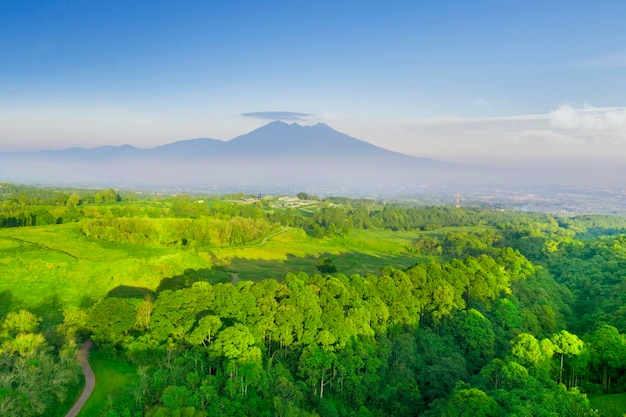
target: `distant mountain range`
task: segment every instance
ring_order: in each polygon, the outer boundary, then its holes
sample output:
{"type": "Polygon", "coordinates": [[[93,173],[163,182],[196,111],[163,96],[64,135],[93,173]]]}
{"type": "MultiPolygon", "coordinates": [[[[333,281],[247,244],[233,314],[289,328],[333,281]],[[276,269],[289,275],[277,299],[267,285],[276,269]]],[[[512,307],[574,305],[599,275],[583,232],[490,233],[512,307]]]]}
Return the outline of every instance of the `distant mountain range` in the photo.
{"type": "Polygon", "coordinates": [[[196,139],[180,141],[150,149],[140,149],[129,145],[100,147],[92,149],[72,148],[68,150],[12,153],[0,153],[0,181],[45,184],[71,184],[76,185],[221,189],[226,187],[245,189],[321,189],[342,191],[359,190],[396,190],[435,187],[456,187],[479,184],[511,182],[516,173],[488,168],[445,163],[427,158],[417,158],[385,149],[343,134],[322,123],[312,126],[304,126],[276,121],[228,141],[209,139],[196,139]]]}

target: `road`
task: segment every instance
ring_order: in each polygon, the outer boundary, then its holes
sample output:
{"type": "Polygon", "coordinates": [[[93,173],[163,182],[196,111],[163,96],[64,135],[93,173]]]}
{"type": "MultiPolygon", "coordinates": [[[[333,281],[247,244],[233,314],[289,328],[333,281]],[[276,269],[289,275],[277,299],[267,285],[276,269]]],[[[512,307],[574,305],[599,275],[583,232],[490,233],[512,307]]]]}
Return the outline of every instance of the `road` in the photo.
{"type": "Polygon", "coordinates": [[[78,415],[83,406],[90,396],[95,386],[95,377],[92,369],[88,361],[89,350],[93,345],[93,341],[89,338],[81,347],[78,353],[78,356],[85,379],[85,386],[83,391],[79,398],[70,411],[66,415],[66,417],[74,417],[78,415]]]}

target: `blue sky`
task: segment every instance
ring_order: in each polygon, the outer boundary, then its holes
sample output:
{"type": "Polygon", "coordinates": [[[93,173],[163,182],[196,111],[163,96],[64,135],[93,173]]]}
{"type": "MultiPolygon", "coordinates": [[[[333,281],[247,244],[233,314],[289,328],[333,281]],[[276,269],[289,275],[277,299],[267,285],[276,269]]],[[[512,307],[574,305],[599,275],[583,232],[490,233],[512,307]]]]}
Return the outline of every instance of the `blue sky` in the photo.
{"type": "Polygon", "coordinates": [[[577,164],[586,161],[606,165],[626,160],[626,2],[620,1],[291,1],[24,1],[0,0],[0,151],[65,148],[72,146],[93,147],[106,144],[131,144],[142,148],[199,136],[227,140],[268,122],[242,113],[297,112],[305,123],[324,122],[350,135],[400,152],[452,161],[518,165],[554,163],[577,164]]]}

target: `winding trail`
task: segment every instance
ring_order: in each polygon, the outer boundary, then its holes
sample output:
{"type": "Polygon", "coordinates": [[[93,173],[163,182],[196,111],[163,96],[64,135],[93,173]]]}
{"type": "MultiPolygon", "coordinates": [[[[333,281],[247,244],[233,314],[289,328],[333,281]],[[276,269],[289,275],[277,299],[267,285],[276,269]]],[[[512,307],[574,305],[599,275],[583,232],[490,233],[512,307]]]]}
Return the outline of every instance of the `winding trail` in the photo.
{"type": "Polygon", "coordinates": [[[230,276],[231,274],[232,279],[231,283],[234,285],[238,282],[240,278],[239,278],[238,274],[237,274],[233,272],[229,272],[230,276]]]}
{"type": "Polygon", "coordinates": [[[61,253],[75,259],[79,259],[78,257],[68,252],[63,250],[50,247],[39,243],[27,241],[22,239],[10,236],[0,236],[0,239],[3,239],[13,241],[24,244],[31,245],[44,250],[49,250],[61,253]]]}
{"type": "MultiPolygon", "coordinates": [[[[283,233],[287,232],[290,229],[282,225],[280,230],[272,234],[265,237],[259,242],[254,244],[239,246],[236,247],[237,249],[246,248],[258,247],[266,244],[268,240],[283,233]]],[[[231,282],[234,286],[240,279],[239,275],[235,272],[228,272],[232,278],[231,282]]],[[[216,264],[219,262],[219,258],[211,251],[209,249],[208,253],[211,257],[214,264],[216,264]]]]}
{"type": "Polygon", "coordinates": [[[288,227],[282,226],[281,225],[281,229],[276,232],[264,237],[260,242],[251,244],[246,244],[239,246],[234,246],[231,248],[241,249],[257,247],[261,246],[266,244],[268,240],[288,231],[289,229],[288,227]]]}
{"type": "Polygon", "coordinates": [[[286,232],[288,229],[287,227],[283,226],[281,226],[281,230],[278,231],[274,233],[263,238],[261,242],[259,244],[255,245],[251,245],[252,247],[256,246],[260,246],[265,244],[269,239],[286,232]]]}
{"type": "Polygon", "coordinates": [[[90,396],[95,386],[95,377],[92,369],[88,361],[88,356],[90,348],[93,346],[93,341],[89,338],[81,347],[78,353],[78,356],[85,379],[85,386],[83,391],[79,398],[70,411],[66,415],[66,417],[76,417],[81,410],[83,406],[90,396]]]}

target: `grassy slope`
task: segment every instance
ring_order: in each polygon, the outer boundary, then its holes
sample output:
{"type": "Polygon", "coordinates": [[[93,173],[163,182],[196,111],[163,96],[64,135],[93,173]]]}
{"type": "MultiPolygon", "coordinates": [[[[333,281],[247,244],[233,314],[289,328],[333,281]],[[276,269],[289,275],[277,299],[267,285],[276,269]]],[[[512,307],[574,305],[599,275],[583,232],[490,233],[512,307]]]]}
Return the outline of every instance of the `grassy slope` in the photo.
{"type": "Polygon", "coordinates": [[[113,290],[117,296],[142,297],[141,289],[155,290],[169,283],[203,279],[213,282],[230,281],[229,271],[237,274],[240,279],[258,280],[270,277],[280,279],[287,273],[302,271],[312,274],[316,272],[315,266],[320,256],[329,256],[340,272],[349,275],[355,273],[364,274],[378,271],[382,266],[391,265],[398,268],[404,268],[429,259],[416,256],[408,250],[420,234],[436,235],[443,232],[403,232],[360,230],[351,230],[348,236],[319,239],[311,238],[300,229],[290,229],[272,236],[264,242],[240,247],[218,248],[201,248],[196,251],[170,247],[106,242],[87,238],[79,232],[77,223],[49,226],[0,229],[0,301],[6,310],[11,305],[88,305],[113,290]],[[223,271],[213,265],[228,265],[223,271]],[[168,278],[179,277],[178,281],[168,278]]]}
{"type": "Polygon", "coordinates": [[[48,302],[52,299],[61,304],[79,304],[87,298],[98,299],[119,286],[156,289],[163,279],[185,274],[186,270],[208,270],[207,275],[214,273],[216,280],[226,279],[227,275],[220,271],[211,271],[211,259],[195,252],[163,247],[149,247],[137,245],[108,243],[86,238],[79,232],[76,224],[12,229],[0,229],[0,268],[2,275],[0,282],[0,299],[32,305],[48,302]],[[23,242],[7,239],[7,237],[21,239],[23,242]]]}
{"type": "Polygon", "coordinates": [[[308,236],[302,231],[297,229],[291,229],[268,240],[265,244],[246,247],[216,249],[211,252],[216,258],[230,262],[229,269],[239,275],[241,279],[257,280],[270,277],[279,279],[289,272],[303,271],[311,274],[316,272],[315,266],[320,256],[327,256],[331,258],[340,272],[349,275],[355,273],[369,273],[378,271],[382,266],[391,265],[400,268],[415,264],[421,259],[408,252],[406,248],[411,245],[419,232],[400,232],[361,230],[351,230],[347,237],[337,237],[321,239],[315,239],[308,236]]]}
{"type": "Polygon", "coordinates": [[[621,394],[616,394],[592,396],[589,398],[592,408],[599,410],[600,415],[604,417],[623,417],[626,413],[626,392],[621,394]]]}

